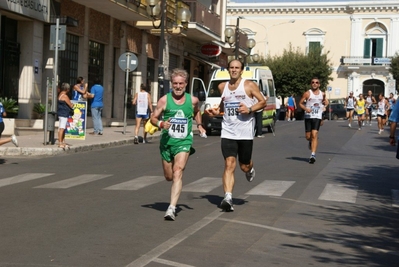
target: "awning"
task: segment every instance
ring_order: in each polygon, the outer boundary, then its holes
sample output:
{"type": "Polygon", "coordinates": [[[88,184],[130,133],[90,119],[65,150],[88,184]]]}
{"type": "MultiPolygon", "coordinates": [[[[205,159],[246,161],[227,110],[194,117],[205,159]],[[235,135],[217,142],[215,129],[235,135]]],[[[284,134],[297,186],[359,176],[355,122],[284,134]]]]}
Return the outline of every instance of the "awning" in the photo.
{"type": "Polygon", "coordinates": [[[189,55],[189,57],[193,59],[203,63],[206,64],[210,65],[212,68],[213,69],[219,69],[222,67],[218,65],[214,63],[213,63],[201,58],[193,55],[189,55]]]}

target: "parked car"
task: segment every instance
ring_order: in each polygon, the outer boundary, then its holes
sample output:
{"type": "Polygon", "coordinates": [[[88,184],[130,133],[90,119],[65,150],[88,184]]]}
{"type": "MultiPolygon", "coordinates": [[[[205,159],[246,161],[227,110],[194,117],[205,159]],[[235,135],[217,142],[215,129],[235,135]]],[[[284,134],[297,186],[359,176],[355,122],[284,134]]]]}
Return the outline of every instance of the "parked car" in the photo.
{"type": "Polygon", "coordinates": [[[343,103],[331,103],[327,106],[326,111],[325,118],[328,119],[330,119],[330,112],[331,114],[331,119],[333,120],[337,120],[341,118],[346,118],[346,111],[345,107],[343,103]]]}

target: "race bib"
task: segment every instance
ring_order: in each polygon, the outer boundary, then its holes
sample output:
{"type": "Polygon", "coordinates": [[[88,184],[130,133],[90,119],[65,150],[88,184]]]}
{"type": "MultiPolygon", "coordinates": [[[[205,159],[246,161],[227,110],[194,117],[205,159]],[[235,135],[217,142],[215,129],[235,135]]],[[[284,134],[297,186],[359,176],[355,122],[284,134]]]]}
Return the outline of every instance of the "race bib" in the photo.
{"type": "Polygon", "coordinates": [[[241,102],[229,102],[224,104],[226,105],[224,106],[225,110],[225,114],[229,117],[237,117],[239,113],[238,111],[240,103],[241,102]]]}
{"type": "Polygon", "coordinates": [[[182,139],[186,138],[188,134],[188,119],[184,117],[184,112],[180,110],[176,113],[175,117],[170,118],[171,127],[168,130],[168,135],[173,138],[182,139]]]}

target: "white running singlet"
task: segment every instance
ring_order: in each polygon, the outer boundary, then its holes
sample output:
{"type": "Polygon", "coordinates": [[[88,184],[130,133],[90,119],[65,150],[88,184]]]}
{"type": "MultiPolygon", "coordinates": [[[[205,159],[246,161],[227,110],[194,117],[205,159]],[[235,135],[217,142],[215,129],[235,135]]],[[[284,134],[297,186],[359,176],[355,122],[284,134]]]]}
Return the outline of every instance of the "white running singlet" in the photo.
{"type": "Polygon", "coordinates": [[[253,140],[254,134],[254,119],[253,114],[242,114],[237,111],[241,102],[248,107],[254,106],[255,102],[254,98],[250,98],[245,92],[244,85],[245,79],[242,79],[238,87],[233,91],[228,88],[228,82],[226,82],[222,97],[224,104],[224,112],[222,124],[221,138],[225,138],[235,140],[253,140]]]}
{"type": "Polygon", "coordinates": [[[137,114],[140,115],[147,115],[148,107],[148,99],[147,92],[140,92],[138,93],[137,104],[137,114]]]}
{"type": "Polygon", "coordinates": [[[347,102],[347,109],[354,109],[354,97],[348,97],[347,102]]]}
{"type": "Polygon", "coordinates": [[[386,115],[386,110],[387,106],[386,108],[385,98],[384,98],[378,102],[378,104],[377,115],[381,115],[382,116],[386,115]]]}
{"type": "Polygon", "coordinates": [[[323,109],[324,107],[322,103],[323,99],[323,94],[319,89],[319,93],[318,95],[314,94],[312,90],[309,90],[310,95],[308,99],[306,101],[306,108],[310,108],[311,110],[311,112],[309,113],[305,112],[305,118],[308,119],[322,119],[322,118],[323,109]]]}

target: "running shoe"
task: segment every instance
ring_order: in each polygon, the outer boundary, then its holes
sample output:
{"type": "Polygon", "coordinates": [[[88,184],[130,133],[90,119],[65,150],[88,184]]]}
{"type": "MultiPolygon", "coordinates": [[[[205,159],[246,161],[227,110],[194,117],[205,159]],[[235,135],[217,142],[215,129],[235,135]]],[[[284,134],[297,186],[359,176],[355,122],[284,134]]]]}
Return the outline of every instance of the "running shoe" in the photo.
{"type": "Polygon", "coordinates": [[[18,143],[17,137],[14,135],[12,135],[11,138],[12,143],[17,147],[19,146],[18,143]]]}
{"type": "Polygon", "coordinates": [[[164,219],[167,220],[171,221],[175,221],[175,212],[172,207],[168,207],[168,208],[165,214],[164,219]]]}
{"type": "Polygon", "coordinates": [[[134,138],[134,144],[138,144],[138,137],[136,135],[134,138]]]}
{"type": "Polygon", "coordinates": [[[227,212],[228,212],[234,211],[233,203],[231,198],[224,198],[221,203],[220,206],[221,209],[227,212]]]}
{"type": "Polygon", "coordinates": [[[310,164],[314,164],[316,160],[315,156],[313,155],[311,155],[310,159],[309,157],[309,162],[310,164]]]}
{"type": "Polygon", "coordinates": [[[255,169],[253,168],[252,167],[251,171],[250,171],[246,173],[245,172],[246,178],[248,181],[248,182],[252,182],[255,176],[255,169]]]}
{"type": "Polygon", "coordinates": [[[350,124],[349,122],[348,127],[351,128],[351,123],[350,124]]]}

